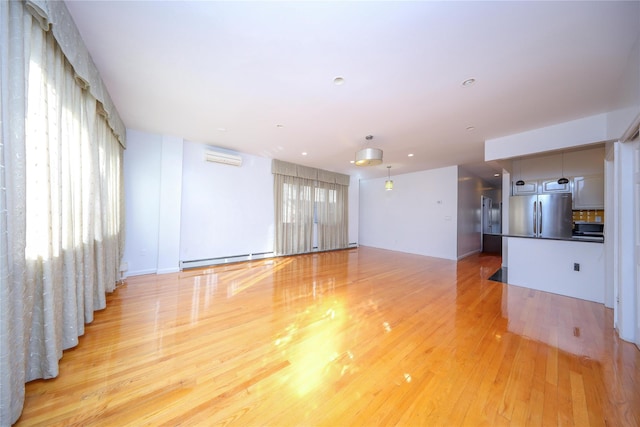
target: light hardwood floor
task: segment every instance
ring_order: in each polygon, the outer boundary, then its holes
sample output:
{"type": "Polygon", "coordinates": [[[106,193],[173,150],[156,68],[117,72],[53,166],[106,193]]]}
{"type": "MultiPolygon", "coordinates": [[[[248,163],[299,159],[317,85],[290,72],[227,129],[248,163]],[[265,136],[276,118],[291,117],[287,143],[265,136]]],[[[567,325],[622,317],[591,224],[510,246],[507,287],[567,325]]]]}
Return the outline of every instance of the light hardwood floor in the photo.
{"type": "Polygon", "coordinates": [[[457,262],[363,247],[356,249],[243,263],[171,274],[131,277],[108,298],[108,308],[98,313],[77,347],[64,353],[58,378],[27,383],[25,409],[17,425],[97,425],[101,426],[150,425],[269,425],[273,426],[312,425],[407,425],[486,426],[511,425],[638,426],[640,422],[640,350],[618,339],[612,327],[612,311],[599,304],[502,284],[487,280],[500,266],[500,257],[476,255],[457,262]]]}

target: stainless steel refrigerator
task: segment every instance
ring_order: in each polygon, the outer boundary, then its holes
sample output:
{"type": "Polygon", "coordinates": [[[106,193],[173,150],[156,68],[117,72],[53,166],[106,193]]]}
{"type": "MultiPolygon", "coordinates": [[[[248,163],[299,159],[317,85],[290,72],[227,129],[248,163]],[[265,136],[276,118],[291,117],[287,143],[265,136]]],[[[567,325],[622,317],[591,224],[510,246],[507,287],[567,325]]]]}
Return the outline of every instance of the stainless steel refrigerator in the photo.
{"type": "Polygon", "coordinates": [[[570,193],[557,193],[526,196],[510,196],[509,211],[509,235],[518,236],[550,238],[572,238],[572,199],[570,193]]]}

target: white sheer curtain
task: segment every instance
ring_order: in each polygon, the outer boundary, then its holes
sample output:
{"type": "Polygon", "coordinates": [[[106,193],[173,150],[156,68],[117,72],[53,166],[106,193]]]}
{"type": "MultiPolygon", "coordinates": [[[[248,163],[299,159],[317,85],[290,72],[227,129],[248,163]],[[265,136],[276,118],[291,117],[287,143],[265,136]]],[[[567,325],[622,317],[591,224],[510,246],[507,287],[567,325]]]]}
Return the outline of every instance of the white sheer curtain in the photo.
{"type": "Polygon", "coordinates": [[[275,215],[275,254],[283,255],[310,252],[313,248],[313,234],[314,204],[313,200],[314,180],[278,174],[274,174],[275,215]]]}
{"type": "Polygon", "coordinates": [[[120,120],[107,114],[68,61],[47,25],[33,18],[21,1],[0,2],[0,57],[1,83],[0,114],[2,127],[0,149],[0,277],[0,425],[9,425],[19,418],[24,400],[24,383],[33,379],[55,377],[58,373],[58,363],[63,350],[76,345],[86,323],[93,321],[93,311],[105,307],[105,292],[114,290],[123,246],[123,225],[122,146],[110,123],[120,120]]]}
{"type": "Polygon", "coordinates": [[[24,399],[25,363],[28,341],[25,337],[27,328],[24,317],[29,314],[29,297],[25,291],[25,260],[24,256],[26,219],[24,215],[25,207],[24,193],[26,187],[24,153],[26,102],[24,91],[26,83],[24,45],[28,44],[32,18],[23,14],[22,3],[0,1],[0,122],[1,126],[0,155],[0,336],[0,425],[10,425],[19,417],[24,399]]]}
{"type": "Polygon", "coordinates": [[[317,235],[318,250],[322,251],[327,250],[340,249],[348,246],[348,186],[338,184],[319,181],[316,188],[317,235]]]}

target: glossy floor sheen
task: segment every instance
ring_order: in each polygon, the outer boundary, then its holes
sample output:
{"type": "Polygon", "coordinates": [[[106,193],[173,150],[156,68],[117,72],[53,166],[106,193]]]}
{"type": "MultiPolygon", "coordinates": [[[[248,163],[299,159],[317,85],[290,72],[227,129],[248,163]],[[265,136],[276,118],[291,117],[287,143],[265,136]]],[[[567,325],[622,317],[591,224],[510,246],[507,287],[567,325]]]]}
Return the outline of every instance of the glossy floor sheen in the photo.
{"type": "Polygon", "coordinates": [[[457,262],[362,247],[358,249],[230,265],[166,275],[131,277],[108,298],[108,309],[98,313],[77,348],[64,352],[58,379],[28,383],[24,413],[18,425],[259,425],[283,426],[302,425],[447,425],[639,426],[640,422],[640,351],[633,345],[619,340],[612,328],[612,312],[601,305],[486,280],[501,266],[499,257],[475,255],[457,262]]]}

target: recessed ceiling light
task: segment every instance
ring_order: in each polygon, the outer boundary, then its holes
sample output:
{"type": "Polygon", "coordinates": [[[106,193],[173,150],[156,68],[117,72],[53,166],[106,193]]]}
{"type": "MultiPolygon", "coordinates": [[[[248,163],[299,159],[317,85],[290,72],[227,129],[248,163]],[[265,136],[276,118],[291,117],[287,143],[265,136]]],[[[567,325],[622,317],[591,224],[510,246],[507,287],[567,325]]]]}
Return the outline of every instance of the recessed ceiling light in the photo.
{"type": "Polygon", "coordinates": [[[412,153],[408,154],[408,157],[413,157],[414,155],[415,154],[412,153]]]}
{"type": "Polygon", "coordinates": [[[350,163],[353,164],[355,163],[355,160],[351,160],[350,163]]]}
{"type": "Polygon", "coordinates": [[[336,85],[340,85],[344,84],[345,80],[343,77],[339,76],[338,76],[334,78],[333,83],[336,85]]]}
{"type": "Polygon", "coordinates": [[[495,173],[494,176],[494,177],[498,177],[501,175],[499,173],[495,173]]]}
{"type": "Polygon", "coordinates": [[[476,80],[474,78],[470,78],[462,82],[462,86],[465,87],[466,87],[470,86],[474,84],[476,80]]]}
{"type": "Polygon", "coordinates": [[[226,132],[227,129],[223,127],[220,127],[216,129],[221,132],[226,132]]]}
{"type": "Polygon", "coordinates": [[[305,152],[300,153],[304,156],[305,156],[309,153],[305,152]]]}
{"type": "Polygon", "coordinates": [[[468,131],[472,131],[475,130],[475,127],[473,126],[469,126],[465,129],[468,131]]]}

